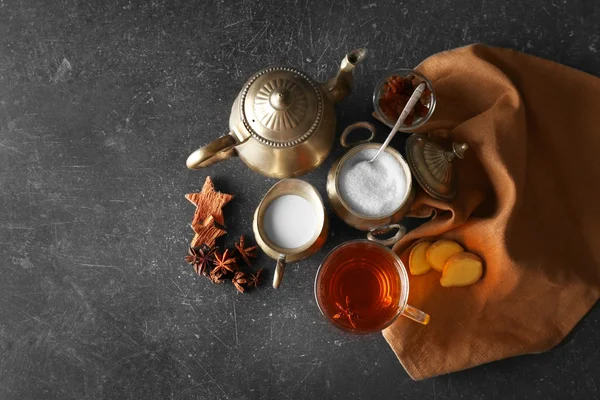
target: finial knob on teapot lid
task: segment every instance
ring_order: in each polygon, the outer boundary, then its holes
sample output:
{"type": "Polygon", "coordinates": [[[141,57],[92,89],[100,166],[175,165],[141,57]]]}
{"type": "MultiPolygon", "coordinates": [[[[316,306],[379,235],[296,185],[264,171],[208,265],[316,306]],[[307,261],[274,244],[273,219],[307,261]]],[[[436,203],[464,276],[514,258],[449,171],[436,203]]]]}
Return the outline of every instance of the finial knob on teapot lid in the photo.
{"type": "Polygon", "coordinates": [[[457,181],[452,162],[458,158],[463,159],[466,151],[469,147],[467,143],[453,143],[451,151],[445,149],[438,143],[432,139],[422,134],[413,134],[407,139],[406,146],[406,153],[409,166],[416,180],[423,189],[432,197],[444,201],[451,201],[456,197],[457,189],[457,181]]]}
{"type": "Polygon", "coordinates": [[[272,90],[269,96],[269,103],[273,110],[282,111],[287,109],[294,103],[293,95],[292,91],[286,88],[277,88],[272,90]]]}

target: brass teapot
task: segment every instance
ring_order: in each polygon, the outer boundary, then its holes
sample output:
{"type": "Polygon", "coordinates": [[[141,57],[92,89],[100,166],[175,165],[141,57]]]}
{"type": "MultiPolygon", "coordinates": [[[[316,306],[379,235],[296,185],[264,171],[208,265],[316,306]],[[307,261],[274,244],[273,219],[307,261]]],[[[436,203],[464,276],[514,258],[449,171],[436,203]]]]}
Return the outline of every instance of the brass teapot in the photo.
{"type": "Polygon", "coordinates": [[[333,145],[336,126],[335,104],[350,93],[353,85],[353,68],[366,57],[367,49],[361,48],[352,51],[346,55],[336,76],[324,83],[320,84],[298,69],[287,67],[270,67],[257,72],[246,82],[233,104],[229,122],[230,132],[209,144],[198,149],[189,155],[186,164],[189,169],[203,168],[237,155],[252,169],[268,177],[281,178],[295,177],[305,174],[319,166],[327,157],[333,145]]]}

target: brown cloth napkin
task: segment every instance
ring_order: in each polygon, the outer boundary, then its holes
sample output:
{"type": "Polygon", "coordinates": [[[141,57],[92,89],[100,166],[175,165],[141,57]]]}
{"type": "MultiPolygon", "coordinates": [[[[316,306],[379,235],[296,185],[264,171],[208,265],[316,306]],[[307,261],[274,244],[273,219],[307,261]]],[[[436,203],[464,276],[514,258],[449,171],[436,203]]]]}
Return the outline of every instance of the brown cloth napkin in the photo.
{"type": "Polygon", "coordinates": [[[402,317],[382,333],[411,377],[421,379],[468,368],[503,358],[548,350],[559,343],[595,303],[600,296],[600,79],[574,69],[515,51],[478,45],[474,45],[434,55],[423,62],[417,69],[432,80],[439,101],[433,118],[422,131],[468,143],[471,148],[466,159],[458,161],[459,189],[457,198],[452,204],[436,201],[420,192],[413,210],[421,214],[433,211],[437,214],[432,220],[412,231],[393,248],[406,259],[407,252],[417,239],[453,238],[485,259],[484,277],[477,284],[462,288],[442,288],[439,283],[440,274],[434,271],[410,279],[409,303],[431,314],[430,324],[425,327],[402,317]]]}

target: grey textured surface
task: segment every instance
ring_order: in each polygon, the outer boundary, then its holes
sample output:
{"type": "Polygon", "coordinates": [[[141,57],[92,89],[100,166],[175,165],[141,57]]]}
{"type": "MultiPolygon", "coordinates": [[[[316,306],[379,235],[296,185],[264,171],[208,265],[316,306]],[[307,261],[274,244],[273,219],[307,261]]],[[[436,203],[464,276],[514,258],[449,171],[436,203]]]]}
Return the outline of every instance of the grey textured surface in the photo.
{"type": "MultiPolygon", "coordinates": [[[[370,94],[375,81],[389,68],[413,66],[435,52],[479,41],[522,50],[596,74],[600,73],[600,7],[598,1],[502,1],[498,0],[436,1],[274,1],[266,2],[96,1],[0,1],[0,399],[197,399],[412,398],[450,399],[597,398],[600,381],[599,307],[595,307],[560,347],[541,355],[525,356],[422,382],[411,381],[381,336],[353,337],[335,330],[321,318],[311,292],[318,261],[335,245],[360,235],[332,217],[332,236],[322,252],[289,268],[280,291],[265,286],[252,294],[238,295],[231,286],[213,285],[196,275],[182,260],[192,233],[187,224],[194,210],[182,195],[198,189],[208,173],[219,189],[237,195],[225,212],[232,237],[251,232],[251,216],[263,193],[275,182],[253,173],[238,160],[230,160],[206,171],[192,172],[183,167],[188,152],[226,132],[230,104],[247,77],[263,66],[280,63],[298,66],[321,81],[333,73],[346,50],[365,45],[372,51],[369,58],[357,71],[355,93],[338,107],[339,126],[370,117],[370,94]]],[[[326,170],[341,152],[338,147],[325,165],[305,178],[324,192],[326,170]]],[[[256,264],[272,269],[273,262],[262,256],[256,264]]]]}

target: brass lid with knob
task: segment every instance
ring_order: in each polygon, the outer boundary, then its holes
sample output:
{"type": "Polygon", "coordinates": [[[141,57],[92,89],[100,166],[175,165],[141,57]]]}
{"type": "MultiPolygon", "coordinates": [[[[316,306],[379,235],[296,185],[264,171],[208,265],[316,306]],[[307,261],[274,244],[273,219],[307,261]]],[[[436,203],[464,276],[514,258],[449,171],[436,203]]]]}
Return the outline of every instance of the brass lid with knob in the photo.
{"type": "Polygon", "coordinates": [[[465,143],[452,143],[452,150],[447,150],[434,140],[422,134],[413,134],[407,139],[406,146],[406,153],[409,166],[416,180],[423,189],[432,197],[444,201],[451,201],[456,197],[457,189],[456,175],[453,166],[453,162],[458,158],[463,159],[465,151],[470,147],[465,143]]]}
{"type": "Polygon", "coordinates": [[[288,67],[272,67],[257,72],[248,82],[243,89],[240,104],[240,113],[244,125],[252,137],[264,144],[274,147],[288,147],[296,145],[307,139],[319,126],[323,113],[323,97],[317,83],[304,73],[294,68],[288,67]]]}

